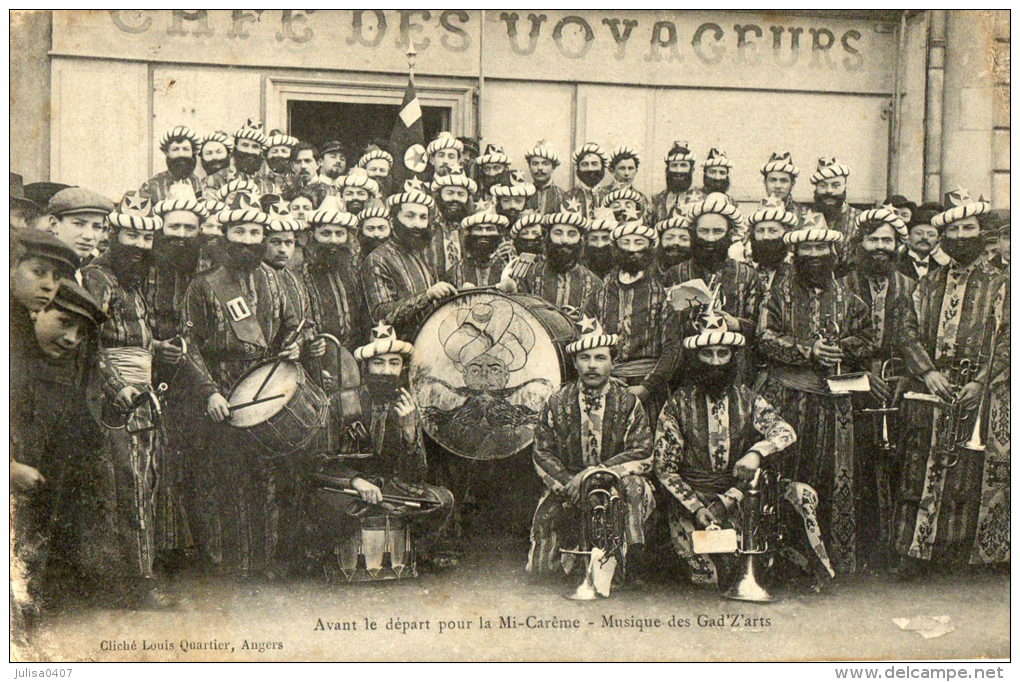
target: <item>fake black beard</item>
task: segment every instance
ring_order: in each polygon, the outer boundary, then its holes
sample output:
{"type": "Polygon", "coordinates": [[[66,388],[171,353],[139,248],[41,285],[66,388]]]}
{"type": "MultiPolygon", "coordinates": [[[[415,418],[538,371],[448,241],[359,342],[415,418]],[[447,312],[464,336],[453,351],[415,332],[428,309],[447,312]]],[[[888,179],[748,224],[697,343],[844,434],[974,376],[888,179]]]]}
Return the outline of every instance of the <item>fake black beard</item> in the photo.
{"type": "Polygon", "coordinates": [[[857,260],[860,270],[866,274],[877,276],[882,276],[887,275],[893,270],[893,264],[894,252],[883,250],[874,251],[870,253],[862,249],[858,255],[857,260]]]}
{"type": "Polygon", "coordinates": [[[770,269],[778,267],[784,260],[788,252],[787,246],[782,239],[775,239],[757,240],[752,237],[751,242],[752,260],[759,266],[770,269]]]}
{"type": "Polygon", "coordinates": [[[167,158],[166,161],[167,168],[171,176],[176,180],[183,180],[189,177],[196,167],[196,160],[194,156],[182,157],[167,158]]]}
{"type": "Polygon", "coordinates": [[[184,273],[194,272],[197,268],[201,246],[200,238],[166,237],[158,237],[153,247],[153,258],[158,266],[167,268],[184,273]]]}
{"type": "Polygon", "coordinates": [[[604,277],[614,267],[614,254],[611,246],[606,245],[601,247],[585,246],[583,254],[584,265],[592,271],[592,272],[600,277],[604,277]]]}
{"type": "Polygon", "coordinates": [[[810,286],[823,289],[827,287],[832,280],[835,263],[835,256],[830,254],[825,256],[794,256],[794,267],[797,277],[810,286]]]}
{"type": "Polygon", "coordinates": [[[814,194],[814,209],[823,214],[827,222],[831,223],[838,218],[842,210],[842,207],[846,199],[846,190],[838,195],[833,195],[829,194],[821,195],[816,192],[814,194]]]}
{"type": "Polygon", "coordinates": [[[306,253],[310,265],[313,269],[329,271],[338,271],[350,265],[350,250],[346,244],[322,244],[314,241],[309,243],[306,253]]]}
{"type": "Polygon", "coordinates": [[[109,265],[119,283],[125,286],[132,286],[140,282],[152,264],[152,249],[145,249],[135,246],[122,244],[114,240],[107,253],[109,265]]]}
{"type": "Polygon", "coordinates": [[[493,254],[500,243],[501,239],[497,236],[488,236],[466,235],[464,239],[464,245],[465,249],[470,256],[481,261],[487,261],[493,254]]]}
{"type": "Polygon", "coordinates": [[[710,396],[719,397],[727,388],[736,382],[739,365],[733,357],[729,362],[723,365],[709,365],[699,360],[695,361],[696,370],[693,374],[693,380],[695,384],[701,386],[710,396]]]}
{"type": "Polygon", "coordinates": [[[443,201],[438,201],[439,212],[447,222],[453,223],[458,225],[463,218],[467,216],[468,209],[466,203],[458,201],[443,201]]]}
{"type": "Polygon", "coordinates": [[[510,184],[510,177],[509,170],[495,175],[487,175],[481,171],[478,176],[479,196],[488,196],[490,188],[496,185],[506,185],[510,184]]]}
{"type": "Polygon", "coordinates": [[[525,239],[521,238],[517,238],[513,240],[513,244],[518,254],[524,253],[541,254],[543,251],[543,240],[540,238],[525,239]]]}
{"type": "Polygon", "coordinates": [[[513,225],[518,219],[522,211],[517,209],[510,209],[497,205],[496,209],[496,213],[505,217],[508,219],[510,225],[513,225]]]}
{"type": "Polygon", "coordinates": [[[267,159],[267,166],[275,173],[280,174],[284,174],[289,171],[291,162],[289,158],[275,156],[267,159]]]}
{"type": "Polygon", "coordinates": [[[598,171],[577,171],[576,174],[579,180],[586,186],[590,188],[593,188],[601,182],[605,176],[605,170],[600,170],[598,171]]]}
{"type": "Polygon", "coordinates": [[[360,234],[358,237],[359,244],[361,248],[361,255],[366,256],[379,246],[387,241],[387,238],[368,237],[360,234]]]}
{"type": "Polygon", "coordinates": [[[264,244],[245,244],[227,241],[225,243],[226,265],[232,269],[244,273],[250,273],[254,271],[261,262],[264,249],[264,244]]]}
{"type": "Polygon", "coordinates": [[[690,257],[690,248],[678,245],[673,245],[666,247],[659,247],[657,254],[659,265],[664,270],[674,266],[686,260],[690,257]]]}
{"type": "Polygon", "coordinates": [[[728,236],[714,241],[708,241],[701,239],[696,233],[691,235],[691,259],[701,267],[710,271],[717,271],[723,266],[727,258],[727,254],[730,243],[728,236]]]}
{"type": "Polygon", "coordinates": [[[550,243],[546,245],[546,252],[549,263],[553,271],[561,274],[569,271],[575,267],[579,260],[582,245],[579,243],[575,245],[554,244],[550,243]]]}
{"type": "Polygon", "coordinates": [[[638,252],[631,252],[616,248],[614,252],[615,259],[619,266],[620,270],[631,275],[647,270],[651,263],[652,252],[648,249],[638,252]]]}
{"type": "Polygon", "coordinates": [[[703,180],[704,190],[706,194],[718,192],[725,193],[727,192],[730,186],[730,178],[718,179],[704,177],[703,180]]]}
{"type": "Polygon", "coordinates": [[[202,159],[201,164],[203,169],[207,175],[212,175],[229,166],[229,158],[218,159],[208,160],[202,159]]]}
{"type": "Polygon", "coordinates": [[[365,200],[357,199],[346,200],[345,205],[347,212],[351,213],[356,215],[363,211],[365,207],[365,200]]]}
{"type": "Polygon", "coordinates": [[[263,160],[262,155],[239,151],[235,149],[233,153],[234,163],[237,170],[244,175],[255,175],[261,168],[263,160]]]}
{"type": "Polygon", "coordinates": [[[943,238],[940,244],[945,253],[951,257],[954,261],[962,265],[970,265],[977,258],[981,256],[984,252],[985,245],[982,239],[978,237],[969,237],[965,238],[943,238]]]}
{"type": "Polygon", "coordinates": [[[368,373],[364,377],[364,383],[369,393],[371,400],[374,404],[378,404],[392,402],[399,398],[403,382],[401,376],[397,375],[368,373]]]}
{"type": "Polygon", "coordinates": [[[692,172],[679,173],[666,171],[666,183],[668,191],[675,193],[685,192],[690,189],[693,180],[693,176],[692,172]]]}
{"type": "Polygon", "coordinates": [[[430,239],[430,231],[426,229],[408,228],[404,226],[397,221],[392,230],[392,237],[394,241],[410,251],[420,251],[426,248],[430,239]]]}

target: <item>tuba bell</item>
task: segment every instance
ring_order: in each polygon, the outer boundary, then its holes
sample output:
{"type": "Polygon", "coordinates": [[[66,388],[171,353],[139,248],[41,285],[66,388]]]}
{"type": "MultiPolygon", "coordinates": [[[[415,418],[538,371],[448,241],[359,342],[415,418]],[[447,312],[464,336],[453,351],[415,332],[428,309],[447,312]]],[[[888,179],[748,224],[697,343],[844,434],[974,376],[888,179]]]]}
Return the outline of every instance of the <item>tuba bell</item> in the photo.
{"type": "Polygon", "coordinates": [[[587,474],[580,483],[581,539],[579,550],[561,549],[562,553],[576,554],[588,558],[582,583],[565,597],[572,600],[591,600],[609,596],[612,582],[618,563],[622,562],[626,540],[625,529],[626,509],[622,481],[618,475],[607,469],[596,469],[587,474]]]}
{"type": "Polygon", "coordinates": [[[761,585],[760,576],[770,563],[762,559],[769,559],[778,541],[778,485],[772,473],[760,468],[755,473],[740,504],[741,530],[738,554],[738,568],[734,582],[722,595],[727,599],[755,602],[772,602],[775,598],[761,585]]]}

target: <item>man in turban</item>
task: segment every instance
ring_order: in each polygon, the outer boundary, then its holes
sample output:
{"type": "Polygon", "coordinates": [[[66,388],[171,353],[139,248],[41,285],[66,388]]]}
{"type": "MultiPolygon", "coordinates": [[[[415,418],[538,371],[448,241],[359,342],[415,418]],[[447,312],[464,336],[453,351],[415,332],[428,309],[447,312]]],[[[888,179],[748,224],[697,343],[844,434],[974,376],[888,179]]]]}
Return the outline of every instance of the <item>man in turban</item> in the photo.
{"type": "MultiPolygon", "coordinates": [[[[600,186],[598,194],[600,206],[610,206],[608,195],[620,190],[629,190],[641,197],[637,201],[643,211],[649,210],[651,205],[647,197],[633,187],[640,165],[640,157],[635,149],[627,145],[622,145],[612,150],[610,154],[608,167],[613,179],[600,186]]],[[[640,219],[644,221],[650,219],[641,214],[640,219]]]]}
{"type": "Polygon", "coordinates": [[[541,140],[533,147],[525,152],[525,158],[536,192],[527,199],[526,207],[543,214],[549,214],[561,210],[564,193],[562,189],[554,183],[552,178],[556,168],[560,165],[560,160],[558,155],[545,140],[541,140]]]}
{"type": "Polygon", "coordinates": [[[848,262],[854,246],[853,239],[857,217],[860,211],[847,202],[847,183],[851,172],[849,167],[840,163],[833,157],[819,157],[817,171],[809,178],[814,188],[814,197],[813,210],[822,214],[829,229],[840,233],[844,237],[837,245],[836,275],[840,275],[849,269],[848,262]]]}
{"type": "Polygon", "coordinates": [[[244,179],[254,184],[259,194],[271,194],[282,195],[286,188],[274,178],[265,163],[265,152],[268,139],[264,132],[262,123],[249,120],[234,133],[230,167],[220,170],[204,179],[203,193],[206,199],[216,199],[218,192],[223,186],[236,179],[244,179]]]}
{"type": "Polygon", "coordinates": [[[665,168],[666,188],[652,197],[652,215],[656,224],[671,217],[678,216],[689,201],[688,199],[692,192],[694,167],[697,159],[688,142],[684,141],[675,141],[665,158],[665,168]]]}
{"type": "Polygon", "coordinates": [[[460,222],[470,214],[473,198],[477,191],[477,184],[463,173],[459,166],[454,166],[452,171],[433,179],[431,187],[438,211],[432,223],[432,233],[427,252],[427,259],[434,272],[438,275],[446,272],[463,259],[464,245],[460,222]]]}
{"type": "Polygon", "coordinates": [[[160,141],[160,151],[164,153],[167,169],[152,177],[139,188],[139,193],[149,196],[153,204],[164,200],[172,184],[182,183],[190,185],[191,191],[196,194],[201,192],[202,183],[194,173],[197,163],[201,139],[199,135],[186,126],[177,126],[164,134],[160,141]]]}
{"type": "Polygon", "coordinates": [[[558,212],[543,216],[545,231],[545,254],[541,264],[529,269],[525,274],[518,274],[518,291],[539,296],[560,308],[570,308],[576,311],[594,312],[595,299],[603,281],[580,262],[583,245],[582,237],[590,227],[590,222],[577,213],[558,212]]]}
{"type": "Polygon", "coordinates": [[[599,186],[605,178],[609,162],[609,156],[599,145],[593,142],[587,142],[574,152],[572,159],[578,184],[563,195],[563,210],[579,213],[590,220],[594,219],[596,210],[601,206],[599,190],[599,186]]]}

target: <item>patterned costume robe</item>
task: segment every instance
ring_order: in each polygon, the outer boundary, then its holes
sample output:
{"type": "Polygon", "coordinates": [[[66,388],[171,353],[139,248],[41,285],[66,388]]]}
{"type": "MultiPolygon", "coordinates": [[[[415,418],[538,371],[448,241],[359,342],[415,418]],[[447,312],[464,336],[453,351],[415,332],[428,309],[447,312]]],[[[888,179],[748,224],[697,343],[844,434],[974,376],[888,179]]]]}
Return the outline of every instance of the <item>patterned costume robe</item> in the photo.
{"type": "Polygon", "coordinates": [[[595,219],[595,209],[601,206],[597,192],[597,188],[591,188],[578,181],[578,183],[571,189],[564,192],[561,204],[561,209],[565,211],[579,213],[589,220],[595,219]]]}
{"type": "Polygon", "coordinates": [[[204,179],[202,193],[203,199],[218,200],[218,193],[219,189],[235,179],[241,178],[251,181],[256,185],[258,194],[263,195],[270,194],[281,195],[286,188],[273,179],[272,175],[267,166],[263,163],[262,168],[256,173],[252,175],[245,174],[235,169],[232,165],[222,169],[204,179]]]}
{"type": "Polygon", "coordinates": [[[533,463],[546,488],[533,517],[530,551],[526,570],[531,573],[571,572],[575,555],[561,554],[560,549],[574,548],[579,544],[580,522],[577,509],[563,495],[564,488],[573,476],[590,466],[602,466],[621,476],[627,506],[626,535],[628,544],[644,543],[643,525],[654,509],[654,493],[648,478],[652,467],[651,437],[647,415],[637,399],[617,380],[611,379],[600,389],[589,391],[576,381],[563,386],[548,400],[535,428],[533,463]]]}
{"type": "MultiPolygon", "coordinates": [[[[981,415],[986,449],[983,453],[957,449],[959,460],[954,467],[934,454],[934,424],[940,409],[926,403],[905,400],[902,416],[904,435],[902,446],[903,467],[897,497],[896,550],[903,555],[922,560],[938,559],[959,563],[989,563],[1009,561],[1010,462],[1009,411],[1010,350],[1009,282],[980,257],[969,266],[951,265],[937,269],[919,281],[913,295],[918,321],[918,339],[925,352],[904,357],[914,381],[908,388],[928,393],[919,379],[926,371],[937,369],[953,382],[953,369],[966,359],[977,369],[971,380],[981,381],[984,386],[981,415]]],[[[974,409],[963,424],[963,433],[970,434],[978,412],[974,409]]]]}
{"type": "Polygon", "coordinates": [[[601,279],[580,263],[566,273],[556,273],[547,261],[542,261],[540,265],[530,269],[517,283],[519,292],[538,296],[561,309],[569,306],[580,313],[594,315],[598,295],[603,283],[601,279]]]}
{"type": "Polygon", "coordinates": [[[698,189],[692,188],[682,192],[675,192],[665,189],[657,193],[652,197],[651,214],[654,224],[671,217],[678,216],[683,212],[686,205],[695,201],[701,200],[704,196],[703,192],[698,189]]]}
{"type": "Polygon", "coordinates": [[[466,256],[463,244],[463,232],[457,223],[448,223],[439,214],[432,218],[432,232],[429,243],[424,253],[425,260],[429,265],[433,273],[437,274],[446,272],[462,260],[466,256]]]}
{"type": "Polygon", "coordinates": [[[314,528],[312,544],[325,559],[337,538],[356,532],[359,517],[380,517],[388,515],[406,518],[411,522],[417,551],[427,553],[441,542],[454,510],[454,497],[446,488],[426,483],[428,467],[420,419],[416,412],[413,416],[415,421],[414,438],[408,441],[392,402],[376,403],[365,386],[341,392],[342,418],[342,433],[336,453],[325,466],[325,473],[336,478],[340,486],[351,489],[351,479],[357,477],[379,486],[384,494],[430,499],[439,505],[416,509],[398,506],[391,510],[379,505],[369,505],[354,497],[344,495],[316,493],[313,498],[313,509],[317,507],[324,512],[307,515],[314,528]]]}
{"type": "Polygon", "coordinates": [[[188,183],[196,196],[201,196],[203,189],[203,183],[193,172],[189,177],[179,181],[174,178],[167,169],[157,174],[141,185],[139,189],[139,193],[147,195],[151,198],[152,205],[164,200],[169,192],[169,188],[174,184],[181,182],[188,183]]]}
{"type": "MultiPolygon", "coordinates": [[[[226,398],[234,384],[249,368],[281,351],[284,340],[298,327],[299,321],[279,282],[276,272],[264,264],[260,264],[250,273],[240,273],[222,266],[196,276],[186,294],[186,322],[191,324],[191,352],[203,370],[202,380],[196,388],[203,411],[209,397],[217,391],[226,398]],[[220,276],[232,278],[247,308],[261,331],[264,344],[240,339],[231,324],[231,311],[216,295],[213,282],[220,276]]],[[[242,576],[267,569],[275,557],[278,539],[277,472],[268,460],[240,445],[230,425],[213,423],[206,417],[202,424],[199,447],[204,449],[199,459],[202,503],[201,533],[204,548],[213,563],[239,572],[242,576]]]]}
{"type": "Polygon", "coordinates": [[[417,325],[431,305],[425,291],[436,282],[435,274],[425,258],[424,252],[414,252],[391,239],[371,252],[366,258],[361,274],[368,310],[372,320],[385,322],[394,326],[399,335],[409,335],[417,332],[417,325]]]}
{"type": "Polygon", "coordinates": [[[662,285],[646,272],[634,282],[622,283],[620,277],[622,271],[614,270],[609,273],[603,286],[596,296],[596,318],[600,320],[607,334],[620,334],[612,376],[622,379],[629,385],[640,384],[655,365],[662,352],[662,333],[666,319],[670,311],[662,285]]]}
{"type": "Polygon", "coordinates": [[[538,188],[535,194],[526,198],[525,210],[531,210],[543,214],[556,213],[562,209],[564,197],[564,191],[558,186],[551,181],[544,187],[538,188]]]}
{"type": "Polygon", "coordinates": [[[837,262],[835,270],[837,276],[841,276],[850,270],[854,254],[859,248],[860,239],[856,237],[856,220],[862,211],[845,202],[844,203],[836,220],[827,222],[829,229],[837,231],[843,234],[843,240],[837,245],[837,262]]]}
{"type": "Polygon", "coordinates": [[[150,406],[143,406],[126,421],[112,402],[122,389],[130,385],[143,392],[152,390],[152,337],[144,299],[139,288],[123,286],[109,267],[109,254],[98,257],[81,271],[84,286],[109,316],[100,328],[97,369],[88,391],[90,409],[102,425],[102,444],[96,461],[87,464],[96,467],[90,476],[96,483],[95,521],[90,525],[85,546],[90,550],[90,562],[109,577],[127,580],[152,577],[155,548],[154,528],[156,487],[163,457],[164,434],[150,406]]]}
{"type": "Polygon", "coordinates": [[[845,354],[841,370],[847,372],[866,368],[876,350],[873,321],[867,306],[843,284],[833,279],[823,291],[808,287],[795,275],[773,285],[767,305],[762,308],[759,324],[759,350],[769,364],[755,388],[794,427],[799,440],[780,461],[780,476],[811,485],[819,494],[819,525],[836,571],[844,574],[860,569],[858,529],[875,511],[864,504],[863,487],[874,486],[874,478],[856,455],[851,396],[830,394],[824,379],[833,372],[817,364],[811,357],[812,345],[833,321],[839,325],[836,342],[845,354]]]}
{"type": "Polygon", "coordinates": [[[440,279],[447,282],[460,289],[467,283],[471,283],[478,287],[485,287],[494,286],[501,281],[504,270],[508,263],[507,259],[501,258],[489,258],[485,263],[476,258],[469,256],[463,259],[443,274],[440,279]]]}
{"type": "MultiPolygon", "coordinates": [[[[746,486],[733,475],[733,467],[742,456],[752,450],[762,455],[762,467],[782,456],[782,452],[796,441],[796,434],[769,403],[742,384],[733,384],[716,398],[697,385],[683,386],[670,397],[659,416],[656,428],[654,447],[654,470],[660,482],[673,498],[669,507],[670,534],[675,551],[689,566],[693,583],[714,584],[718,581],[715,563],[707,556],[693,553],[692,539],[694,514],[706,506],[726,528],[739,526],[739,505],[746,486]]],[[[832,575],[824,544],[819,534],[815,511],[819,497],[809,485],[788,480],[779,480],[783,498],[790,503],[802,521],[809,546],[819,561],[812,567],[817,575],[820,568],[832,575]]],[[[791,548],[784,548],[795,562],[803,566],[808,562],[791,548]]]]}
{"type": "MultiPolygon", "coordinates": [[[[740,321],[740,330],[749,345],[753,345],[757,330],[757,322],[764,293],[756,271],[748,265],[728,258],[717,275],[723,297],[722,308],[740,321]]],[[[655,367],[650,373],[644,384],[649,391],[664,396],[674,382],[686,375],[681,344],[683,337],[696,333],[694,322],[687,311],[675,311],[670,304],[670,315],[665,319],[663,353],[655,367]]],[[[693,279],[702,279],[707,285],[713,275],[692,260],[686,260],[670,268],[665,275],[663,286],[667,291],[671,287],[693,279]]],[[[745,379],[751,379],[751,373],[749,369],[745,373],[745,379]]]]}

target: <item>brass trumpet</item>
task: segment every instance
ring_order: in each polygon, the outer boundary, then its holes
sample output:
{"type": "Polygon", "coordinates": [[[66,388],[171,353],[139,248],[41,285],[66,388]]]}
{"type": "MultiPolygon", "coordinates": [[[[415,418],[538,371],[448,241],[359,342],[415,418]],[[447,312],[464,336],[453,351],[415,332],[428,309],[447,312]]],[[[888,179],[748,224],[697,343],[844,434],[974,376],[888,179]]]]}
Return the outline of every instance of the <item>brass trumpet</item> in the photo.
{"type": "Polygon", "coordinates": [[[981,439],[981,411],[983,407],[984,395],[979,404],[976,416],[971,430],[967,432],[967,425],[971,417],[971,410],[965,409],[958,399],[958,394],[977,372],[978,364],[969,359],[964,358],[951,368],[948,379],[954,391],[954,399],[949,404],[930,394],[911,392],[904,394],[904,399],[935,403],[941,408],[934,426],[934,444],[933,451],[937,461],[946,469],[955,467],[958,463],[961,449],[980,453],[985,447],[981,439]]]}
{"type": "MultiPolygon", "coordinates": [[[[888,417],[893,413],[898,412],[899,408],[893,406],[892,396],[878,408],[864,408],[858,411],[863,414],[876,414],[881,415],[881,436],[879,446],[883,453],[888,454],[892,452],[893,446],[891,441],[888,417]]],[[[880,371],[880,378],[888,384],[892,385],[902,379],[902,364],[898,358],[889,358],[882,363],[880,371]]]]}

